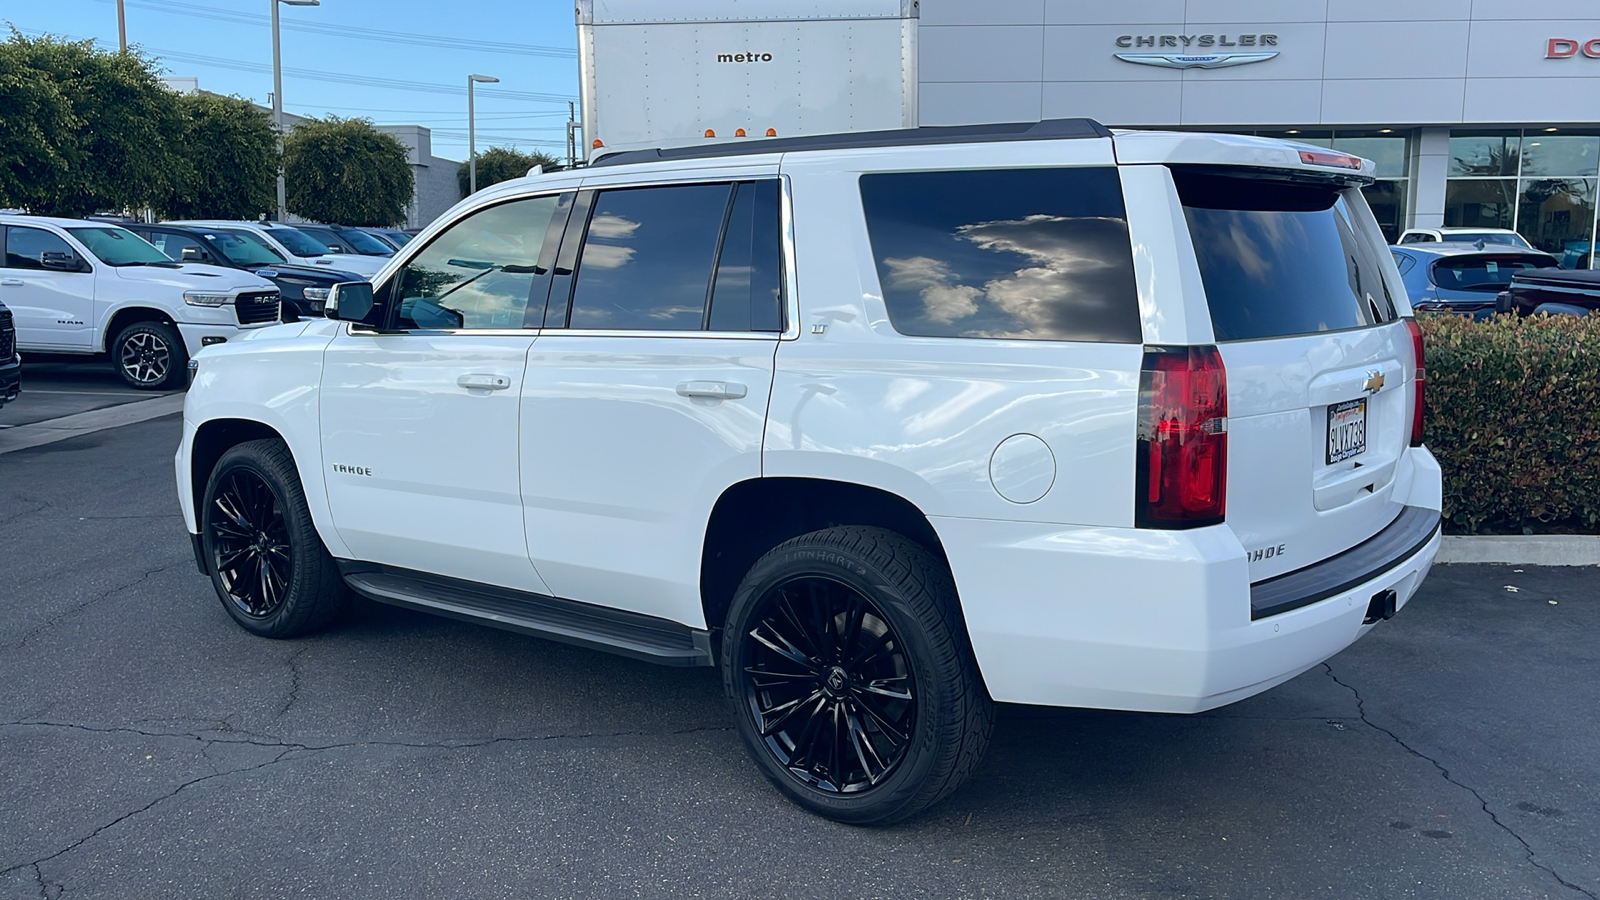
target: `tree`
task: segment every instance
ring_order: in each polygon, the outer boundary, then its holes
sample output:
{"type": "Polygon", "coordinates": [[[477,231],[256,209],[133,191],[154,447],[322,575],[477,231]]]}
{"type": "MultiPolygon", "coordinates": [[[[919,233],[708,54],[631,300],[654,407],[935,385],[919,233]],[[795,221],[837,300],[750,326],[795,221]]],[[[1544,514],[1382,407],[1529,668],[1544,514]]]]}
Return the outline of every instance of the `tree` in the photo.
{"type": "Polygon", "coordinates": [[[403,221],[414,190],[414,175],[408,160],[408,149],[397,137],[375,130],[368,119],[343,119],[331,116],[326,119],[312,119],[294,128],[284,140],[284,165],[287,188],[287,207],[295,214],[314,221],[361,226],[391,226],[403,221]]]}
{"type": "MultiPolygon", "coordinates": [[[[560,161],[554,156],[541,152],[524,153],[511,148],[493,147],[477,155],[477,185],[480,190],[487,186],[514,178],[525,176],[533,166],[538,165],[548,172],[562,168],[560,161]]],[[[469,164],[463,161],[458,170],[458,180],[463,197],[468,194],[470,185],[469,164]]]]}
{"type": "Polygon", "coordinates": [[[134,51],[113,53],[95,50],[90,41],[62,41],[48,36],[30,39],[13,30],[9,39],[0,45],[0,199],[0,205],[22,206],[36,213],[75,216],[152,204],[169,190],[173,168],[169,137],[179,131],[178,97],[158,81],[151,63],[134,51]]]}
{"type": "Polygon", "coordinates": [[[181,130],[173,141],[176,176],[170,190],[156,208],[166,218],[254,219],[275,207],[276,141],[270,117],[246,99],[198,92],[178,97],[181,130]]]}

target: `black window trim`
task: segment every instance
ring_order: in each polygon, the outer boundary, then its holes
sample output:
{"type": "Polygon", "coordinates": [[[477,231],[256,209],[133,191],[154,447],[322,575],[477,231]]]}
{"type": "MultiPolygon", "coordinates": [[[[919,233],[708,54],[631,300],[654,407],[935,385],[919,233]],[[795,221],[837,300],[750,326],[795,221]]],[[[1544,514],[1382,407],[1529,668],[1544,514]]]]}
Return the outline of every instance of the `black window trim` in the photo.
{"type": "Polygon", "coordinates": [[[626,337],[673,337],[694,339],[790,340],[798,337],[798,314],[795,308],[793,234],[791,192],[788,177],[777,172],[700,177],[679,175],[644,181],[624,181],[583,186],[577,193],[581,214],[570,217],[562,240],[543,328],[544,332],[581,336],[626,337]],[[781,327],[779,331],[710,331],[705,327],[709,322],[711,296],[715,286],[715,276],[727,230],[728,220],[737,191],[731,189],[717,242],[700,330],[634,329],[573,329],[568,327],[579,262],[593,213],[595,195],[603,191],[666,187],[751,183],[775,179],[779,185],[779,278],[781,327]]]}

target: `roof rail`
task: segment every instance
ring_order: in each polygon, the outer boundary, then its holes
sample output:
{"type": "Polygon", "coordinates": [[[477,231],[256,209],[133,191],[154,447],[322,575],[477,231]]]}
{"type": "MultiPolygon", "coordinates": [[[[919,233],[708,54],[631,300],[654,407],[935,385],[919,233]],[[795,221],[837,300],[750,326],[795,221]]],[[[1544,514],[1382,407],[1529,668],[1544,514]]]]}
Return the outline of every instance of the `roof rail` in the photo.
{"type": "Polygon", "coordinates": [[[1111,132],[1099,122],[1086,118],[1067,118],[1035,122],[923,127],[879,131],[746,140],[697,146],[621,151],[605,154],[590,162],[590,167],[768,153],[882,147],[1111,137],[1111,132]]]}

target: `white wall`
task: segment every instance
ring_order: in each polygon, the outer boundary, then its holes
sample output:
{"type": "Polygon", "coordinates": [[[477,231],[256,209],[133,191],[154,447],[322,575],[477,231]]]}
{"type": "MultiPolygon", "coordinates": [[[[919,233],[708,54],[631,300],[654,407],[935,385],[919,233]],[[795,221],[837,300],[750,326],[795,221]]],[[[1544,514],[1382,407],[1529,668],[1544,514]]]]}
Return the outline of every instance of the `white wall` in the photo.
{"type": "MultiPolygon", "coordinates": [[[[1595,0],[1541,0],[1529,4],[1500,0],[922,0],[919,42],[920,124],[933,125],[1090,115],[1110,125],[1173,126],[1409,125],[1515,123],[1569,124],[1600,121],[1600,58],[1545,59],[1548,38],[1600,39],[1600,3],[1595,0]],[[1131,64],[1113,57],[1119,35],[1277,34],[1276,59],[1228,68],[1176,70],[1131,64]]],[[[1136,51],[1174,52],[1157,46],[1136,51]]]]}

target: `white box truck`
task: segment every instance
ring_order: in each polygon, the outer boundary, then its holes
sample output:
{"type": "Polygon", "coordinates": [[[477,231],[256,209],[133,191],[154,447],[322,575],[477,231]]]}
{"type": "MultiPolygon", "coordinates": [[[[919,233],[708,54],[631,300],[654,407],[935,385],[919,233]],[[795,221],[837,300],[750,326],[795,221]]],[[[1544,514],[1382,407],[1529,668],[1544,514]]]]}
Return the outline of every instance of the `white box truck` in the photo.
{"type": "Polygon", "coordinates": [[[719,140],[917,127],[916,41],[918,16],[917,0],[577,0],[576,13],[581,80],[583,146],[591,159],[596,152],[689,145],[719,140]]]}

